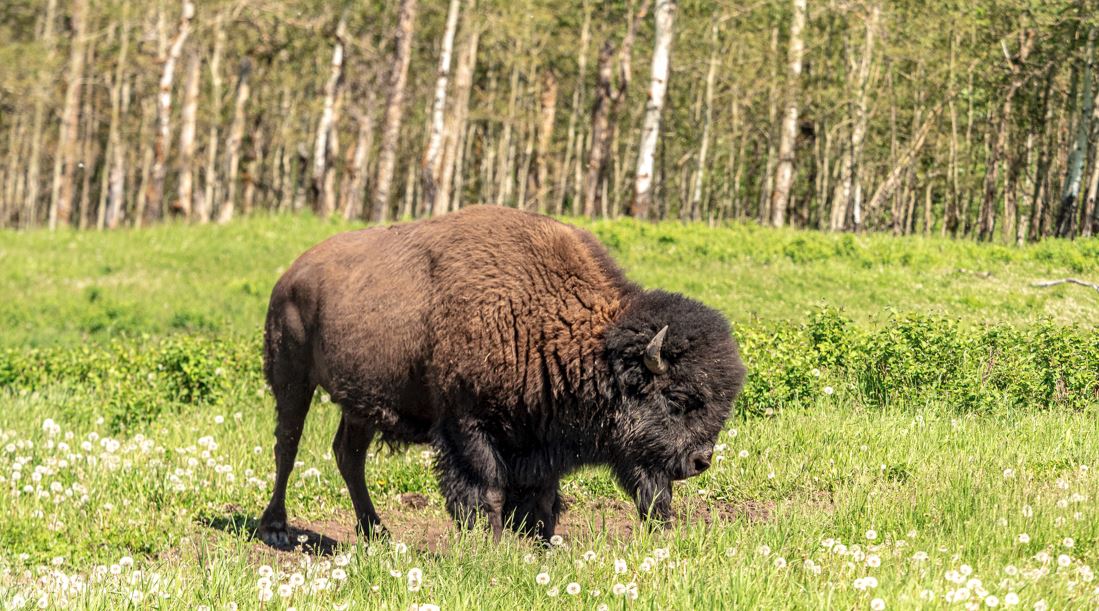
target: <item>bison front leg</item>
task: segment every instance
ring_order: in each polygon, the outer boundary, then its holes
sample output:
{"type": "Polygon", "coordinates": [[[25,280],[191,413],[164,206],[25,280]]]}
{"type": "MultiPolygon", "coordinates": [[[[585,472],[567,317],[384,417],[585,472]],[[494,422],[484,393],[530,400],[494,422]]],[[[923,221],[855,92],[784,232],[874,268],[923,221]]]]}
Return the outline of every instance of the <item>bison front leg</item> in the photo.
{"type": "Polygon", "coordinates": [[[517,532],[536,537],[547,543],[555,533],[555,529],[562,506],[559,493],[559,482],[555,480],[543,486],[534,488],[508,489],[504,507],[504,515],[510,527],[517,532]]]}
{"type": "Polygon", "coordinates": [[[436,466],[438,473],[440,490],[446,501],[447,510],[459,526],[467,529],[472,528],[478,517],[484,517],[492,530],[494,542],[499,542],[503,531],[504,473],[501,461],[490,439],[473,424],[454,421],[441,423],[436,432],[435,444],[438,455],[436,466]]]}
{"type": "Polygon", "coordinates": [[[356,515],[358,532],[367,538],[385,534],[385,530],[372,502],[365,481],[365,461],[369,446],[374,434],[373,428],[367,424],[350,422],[346,415],[341,420],[338,430],[333,441],[333,452],[338,468],[346,483],[356,515]]]}

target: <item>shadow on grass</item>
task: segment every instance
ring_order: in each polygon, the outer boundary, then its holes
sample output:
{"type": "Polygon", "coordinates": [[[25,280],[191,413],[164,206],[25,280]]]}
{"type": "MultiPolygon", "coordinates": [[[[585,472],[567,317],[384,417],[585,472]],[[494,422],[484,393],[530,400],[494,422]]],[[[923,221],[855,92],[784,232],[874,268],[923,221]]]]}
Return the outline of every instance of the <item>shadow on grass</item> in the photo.
{"type": "MultiPolygon", "coordinates": [[[[341,543],[337,540],[323,534],[307,528],[298,528],[291,524],[288,528],[292,545],[283,547],[268,546],[279,551],[298,551],[317,556],[330,556],[336,553],[341,543]]],[[[204,516],[198,522],[206,527],[222,531],[233,536],[266,544],[257,534],[259,523],[257,519],[252,516],[230,509],[228,515],[204,516]]]]}

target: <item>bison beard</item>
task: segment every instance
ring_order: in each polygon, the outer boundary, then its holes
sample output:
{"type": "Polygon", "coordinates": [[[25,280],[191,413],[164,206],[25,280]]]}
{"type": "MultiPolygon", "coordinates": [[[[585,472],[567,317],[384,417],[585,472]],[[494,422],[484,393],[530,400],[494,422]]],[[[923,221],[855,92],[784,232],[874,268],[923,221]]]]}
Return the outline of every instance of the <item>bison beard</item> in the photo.
{"type": "Polygon", "coordinates": [[[260,536],[271,545],[289,545],[284,495],[315,388],[320,385],[341,408],[342,418],[332,446],[337,465],[348,487],[360,530],[368,536],[383,530],[365,484],[364,465],[368,446],[376,436],[389,443],[430,443],[437,452],[436,470],[449,513],[464,527],[484,517],[498,540],[505,526],[546,539],[553,535],[560,510],[559,478],[582,465],[608,464],[643,517],[667,524],[671,518],[671,483],[707,469],[714,444],[746,374],[726,320],[717,312],[681,295],[645,290],[628,281],[593,235],[548,218],[504,208],[478,206],[436,219],[346,233],[332,237],[298,258],[273,289],[265,327],[265,374],[277,401],[276,478],[272,497],[260,523],[260,536]]]}

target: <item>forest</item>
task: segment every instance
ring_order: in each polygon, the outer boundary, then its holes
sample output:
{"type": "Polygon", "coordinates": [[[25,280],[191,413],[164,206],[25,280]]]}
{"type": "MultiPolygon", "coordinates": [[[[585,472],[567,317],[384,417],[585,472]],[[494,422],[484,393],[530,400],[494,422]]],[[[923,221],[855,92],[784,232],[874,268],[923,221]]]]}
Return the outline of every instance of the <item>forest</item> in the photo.
{"type": "Polygon", "coordinates": [[[834,231],[945,235],[1011,244],[1091,235],[1099,229],[1095,50],[1097,19],[1092,1],[761,0],[742,4],[702,0],[577,0],[568,3],[488,0],[365,2],[302,0],[8,0],[0,9],[0,226],[111,229],[174,221],[205,224],[263,212],[299,213],[377,221],[436,215],[471,203],[493,203],[573,216],[722,221],[754,219],[762,224],[834,231]]]}

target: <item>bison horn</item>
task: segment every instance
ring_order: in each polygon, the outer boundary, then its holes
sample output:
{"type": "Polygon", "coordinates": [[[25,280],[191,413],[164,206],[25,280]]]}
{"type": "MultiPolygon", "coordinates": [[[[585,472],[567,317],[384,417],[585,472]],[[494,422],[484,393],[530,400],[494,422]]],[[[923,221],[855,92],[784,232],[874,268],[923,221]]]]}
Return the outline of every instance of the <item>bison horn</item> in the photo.
{"type": "Polygon", "coordinates": [[[660,331],[656,333],[645,349],[644,358],[644,362],[647,368],[655,374],[660,375],[666,373],[668,368],[661,355],[662,345],[668,329],[666,324],[660,331]]]}

